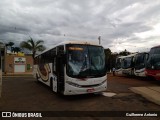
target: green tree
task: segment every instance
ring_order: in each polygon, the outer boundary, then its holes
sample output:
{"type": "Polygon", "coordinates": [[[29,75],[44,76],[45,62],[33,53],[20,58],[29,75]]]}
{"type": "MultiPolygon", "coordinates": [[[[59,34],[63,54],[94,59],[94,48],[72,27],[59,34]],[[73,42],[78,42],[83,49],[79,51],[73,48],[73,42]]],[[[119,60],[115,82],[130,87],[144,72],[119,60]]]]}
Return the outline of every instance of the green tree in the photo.
{"type": "Polygon", "coordinates": [[[14,42],[8,42],[6,45],[7,48],[9,45],[11,51],[12,49],[13,44],[14,46],[14,42]]]}
{"type": "Polygon", "coordinates": [[[126,55],[132,54],[130,52],[125,49],[125,50],[119,53],[119,55],[124,56],[128,56],[126,55]]]}
{"type": "Polygon", "coordinates": [[[111,68],[111,61],[110,63],[111,59],[111,53],[112,53],[110,49],[108,47],[106,50],[105,48],[105,53],[106,65],[107,70],[108,72],[111,68]]]}
{"type": "Polygon", "coordinates": [[[45,46],[43,45],[44,41],[42,40],[34,41],[30,36],[30,39],[26,41],[22,41],[20,44],[21,49],[22,48],[25,48],[31,51],[32,51],[32,56],[34,60],[35,54],[36,56],[37,51],[41,51],[45,50],[45,46]]]}
{"type": "Polygon", "coordinates": [[[116,67],[116,59],[118,55],[118,53],[112,53],[111,56],[111,62],[110,60],[111,64],[111,68],[116,67]]]}

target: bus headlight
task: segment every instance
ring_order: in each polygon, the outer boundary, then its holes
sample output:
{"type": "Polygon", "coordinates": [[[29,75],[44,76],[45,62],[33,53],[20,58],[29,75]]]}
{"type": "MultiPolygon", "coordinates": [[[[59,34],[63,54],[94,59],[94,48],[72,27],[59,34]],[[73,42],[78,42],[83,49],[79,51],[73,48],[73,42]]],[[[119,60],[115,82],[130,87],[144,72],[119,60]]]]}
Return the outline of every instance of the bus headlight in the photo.
{"type": "Polygon", "coordinates": [[[105,79],[103,82],[98,85],[100,85],[104,84],[106,81],[105,79]]]}
{"type": "Polygon", "coordinates": [[[68,83],[70,85],[77,87],[81,87],[81,86],[75,83],[68,81],[65,82],[68,83]]]}
{"type": "Polygon", "coordinates": [[[152,64],[151,68],[154,69],[155,68],[152,64]]]}

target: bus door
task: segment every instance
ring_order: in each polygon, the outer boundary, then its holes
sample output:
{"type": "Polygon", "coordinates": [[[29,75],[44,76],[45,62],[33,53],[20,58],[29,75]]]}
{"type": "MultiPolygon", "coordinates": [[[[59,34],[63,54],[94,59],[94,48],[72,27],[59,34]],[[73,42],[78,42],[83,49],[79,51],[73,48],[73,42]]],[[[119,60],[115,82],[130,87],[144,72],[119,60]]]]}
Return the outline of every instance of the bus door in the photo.
{"type": "Polygon", "coordinates": [[[57,80],[57,92],[58,92],[62,93],[64,90],[64,46],[62,45],[63,46],[58,46],[57,49],[56,66],[57,80]]]}
{"type": "Polygon", "coordinates": [[[135,68],[134,70],[135,66],[135,57],[134,55],[131,59],[131,68],[130,75],[134,75],[134,72],[135,68]]]}

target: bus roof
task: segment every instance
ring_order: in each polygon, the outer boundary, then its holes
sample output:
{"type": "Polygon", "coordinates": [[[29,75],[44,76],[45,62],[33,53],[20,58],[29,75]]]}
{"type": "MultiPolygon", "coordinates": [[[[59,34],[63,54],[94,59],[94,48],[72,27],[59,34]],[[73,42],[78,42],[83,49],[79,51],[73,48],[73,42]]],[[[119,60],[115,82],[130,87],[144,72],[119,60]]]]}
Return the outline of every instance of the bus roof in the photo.
{"type": "Polygon", "coordinates": [[[59,45],[72,44],[84,44],[91,45],[102,46],[96,43],[97,42],[93,42],[89,41],[91,42],[85,41],[65,41],[63,42],[58,44],[57,47],[59,45]]]}
{"type": "Polygon", "coordinates": [[[126,58],[134,56],[138,54],[139,53],[135,53],[122,57],[125,58],[126,58]]]}
{"type": "Polygon", "coordinates": [[[155,46],[150,49],[156,48],[159,48],[160,46],[160,45],[156,46],[155,46]]]}
{"type": "Polygon", "coordinates": [[[34,57],[36,57],[43,53],[44,53],[60,45],[73,44],[84,44],[89,45],[102,46],[100,45],[95,42],[79,41],[65,41],[63,42],[62,42],[56,45],[52,46],[49,48],[45,50],[39,54],[34,57]]]}
{"type": "Polygon", "coordinates": [[[141,53],[137,53],[140,54],[146,54],[150,52],[139,52],[141,53]]]}
{"type": "Polygon", "coordinates": [[[125,58],[127,56],[121,56],[117,57],[117,59],[120,58],[125,58]]]}
{"type": "Polygon", "coordinates": [[[139,53],[132,53],[132,54],[125,56],[120,56],[116,58],[125,58],[134,56],[139,53]]]}

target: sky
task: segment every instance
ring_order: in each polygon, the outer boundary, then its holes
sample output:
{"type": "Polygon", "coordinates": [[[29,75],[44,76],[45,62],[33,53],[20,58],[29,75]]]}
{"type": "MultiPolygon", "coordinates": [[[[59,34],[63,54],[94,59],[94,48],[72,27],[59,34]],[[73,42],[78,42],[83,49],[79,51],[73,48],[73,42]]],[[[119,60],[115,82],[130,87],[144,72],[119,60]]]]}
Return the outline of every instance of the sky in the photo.
{"type": "Polygon", "coordinates": [[[6,43],[12,41],[18,46],[21,41],[25,41],[31,37],[35,40],[44,40],[44,44],[47,48],[57,44],[64,41],[71,40],[77,40],[98,42],[98,37],[101,36],[101,43],[104,48],[110,48],[112,52],[118,52],[122,51],[126,49],[131,52],[137,52],[148,51],[152,47],[160,44],[160,0],[100,0],[0,0],[0,41],[6,43]]]}

